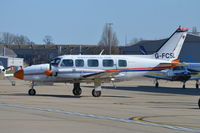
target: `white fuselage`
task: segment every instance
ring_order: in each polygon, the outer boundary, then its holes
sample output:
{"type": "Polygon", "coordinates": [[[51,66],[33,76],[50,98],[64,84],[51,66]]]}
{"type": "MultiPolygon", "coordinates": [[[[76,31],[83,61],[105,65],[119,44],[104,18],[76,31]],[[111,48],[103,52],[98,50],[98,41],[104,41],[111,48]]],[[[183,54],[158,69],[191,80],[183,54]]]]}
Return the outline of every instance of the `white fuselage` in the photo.
{"type": "MultiPolygon", "coordinates": [[[[93,79],[88,78],[84,78],[84,76],[102,72],[106,70],[118,70],[119,72],[118,74],[113,77],[112,78],[112,79],[117,81],[124,80],[129,80],[135,77],[142,76],[146,73],[150,71],[156,71],[161,70],[164,68],[159,66],[157,66],[161,63],[170,63],[170,61],[165,60],[161,60],[152,58],[153,55],[63,55],[65,56],[61,56],[57,57],[55,61],[58,64],[52,63],[51,69],[54,71],[53,76],[48,76],[44,74],[44,70],[45,71],[49,70],[50,66],[51,65],[47,64],[34,65],[24,68],[24,80],[38,81],[61,82],[89,82],[93,79]]],[[[110,77],[108,78],[104,77],[106,78],[102,78],[101,77],[102,81],[107,81],[111,79],[110,77]]]]}

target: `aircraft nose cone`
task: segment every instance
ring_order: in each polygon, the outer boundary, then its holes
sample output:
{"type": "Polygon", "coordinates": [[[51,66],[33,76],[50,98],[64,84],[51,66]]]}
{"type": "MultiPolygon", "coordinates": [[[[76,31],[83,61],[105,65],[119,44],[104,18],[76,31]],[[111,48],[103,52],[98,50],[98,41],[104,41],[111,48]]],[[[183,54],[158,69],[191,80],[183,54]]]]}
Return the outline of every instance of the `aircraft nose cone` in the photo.
{"type": "Polygon", "coordinates": [[[22,80],[24,79],[24,70],[20,70],[14,73],[14,77],[22,80]]]}

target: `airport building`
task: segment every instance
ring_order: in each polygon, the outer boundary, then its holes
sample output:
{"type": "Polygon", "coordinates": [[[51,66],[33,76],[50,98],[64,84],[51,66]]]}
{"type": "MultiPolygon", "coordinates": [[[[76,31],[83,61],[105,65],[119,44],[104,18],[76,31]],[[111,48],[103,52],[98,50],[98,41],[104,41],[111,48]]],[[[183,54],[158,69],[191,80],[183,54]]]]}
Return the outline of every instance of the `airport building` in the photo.
{"type": "Polygon", "coordinates": [[[16,58],[17,56],[14,51],[8,48],[1,46],[0,47],[0,65],[2,65],[6,68],[11,66],[22,67],[23,67],[24,61],[23,63],[23,58],[16,58]]]}

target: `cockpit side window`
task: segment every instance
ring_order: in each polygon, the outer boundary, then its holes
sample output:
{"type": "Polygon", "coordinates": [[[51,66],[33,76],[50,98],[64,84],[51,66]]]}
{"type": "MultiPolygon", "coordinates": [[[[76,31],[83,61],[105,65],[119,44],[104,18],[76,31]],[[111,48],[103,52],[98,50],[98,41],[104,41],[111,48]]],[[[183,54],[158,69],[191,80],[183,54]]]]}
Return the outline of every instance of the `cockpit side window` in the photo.
{"type": "Polygon", "coordinates": [[[74,64],[72,59],[63,59],[61,65],[59,66],[64,67],[73,67],[74,64]]]}
{"type": "Polygon", "coordinates": [[[51,65],[57,67],[59,64],[61,60],[60,58],[57,58],[53,59],[50,63],[51,65]]]}

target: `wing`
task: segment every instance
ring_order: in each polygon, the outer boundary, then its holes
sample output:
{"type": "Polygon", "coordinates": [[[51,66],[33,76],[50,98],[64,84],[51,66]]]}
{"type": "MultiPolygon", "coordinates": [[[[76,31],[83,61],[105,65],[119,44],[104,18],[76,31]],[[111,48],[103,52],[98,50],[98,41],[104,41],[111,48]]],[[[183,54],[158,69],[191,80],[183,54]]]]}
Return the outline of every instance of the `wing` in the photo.
{"type": "Polygon", "coordinates": [[[170,62],[172,63],[161,63],[156,67],[160,67],[162,69],[160,70],[167,69],[179,66],[186,66],[189,64],[185,63],[180,63],[176,62],[178,63],[174,62],[170,62]]]}
{"type": "Polygon", "coordinates": [[[190,80],[199,80],[200,78],[200,77],[191,77],[190,80]]]}
{"type": "Polygon", "coordinates": [[[145,77],[152,78],[160,79],[167,80],[172,80],[172,78],[165,75],[165,74],[158,72],[154,72],[156,73],[150,73],[145,75],[145,77]]]}
{"type": "Polygon", "coordinates": [[[192,74],[190,80],[199,80],[200,78],[200,73],[195,73],[197,74],[192,74]]]}

